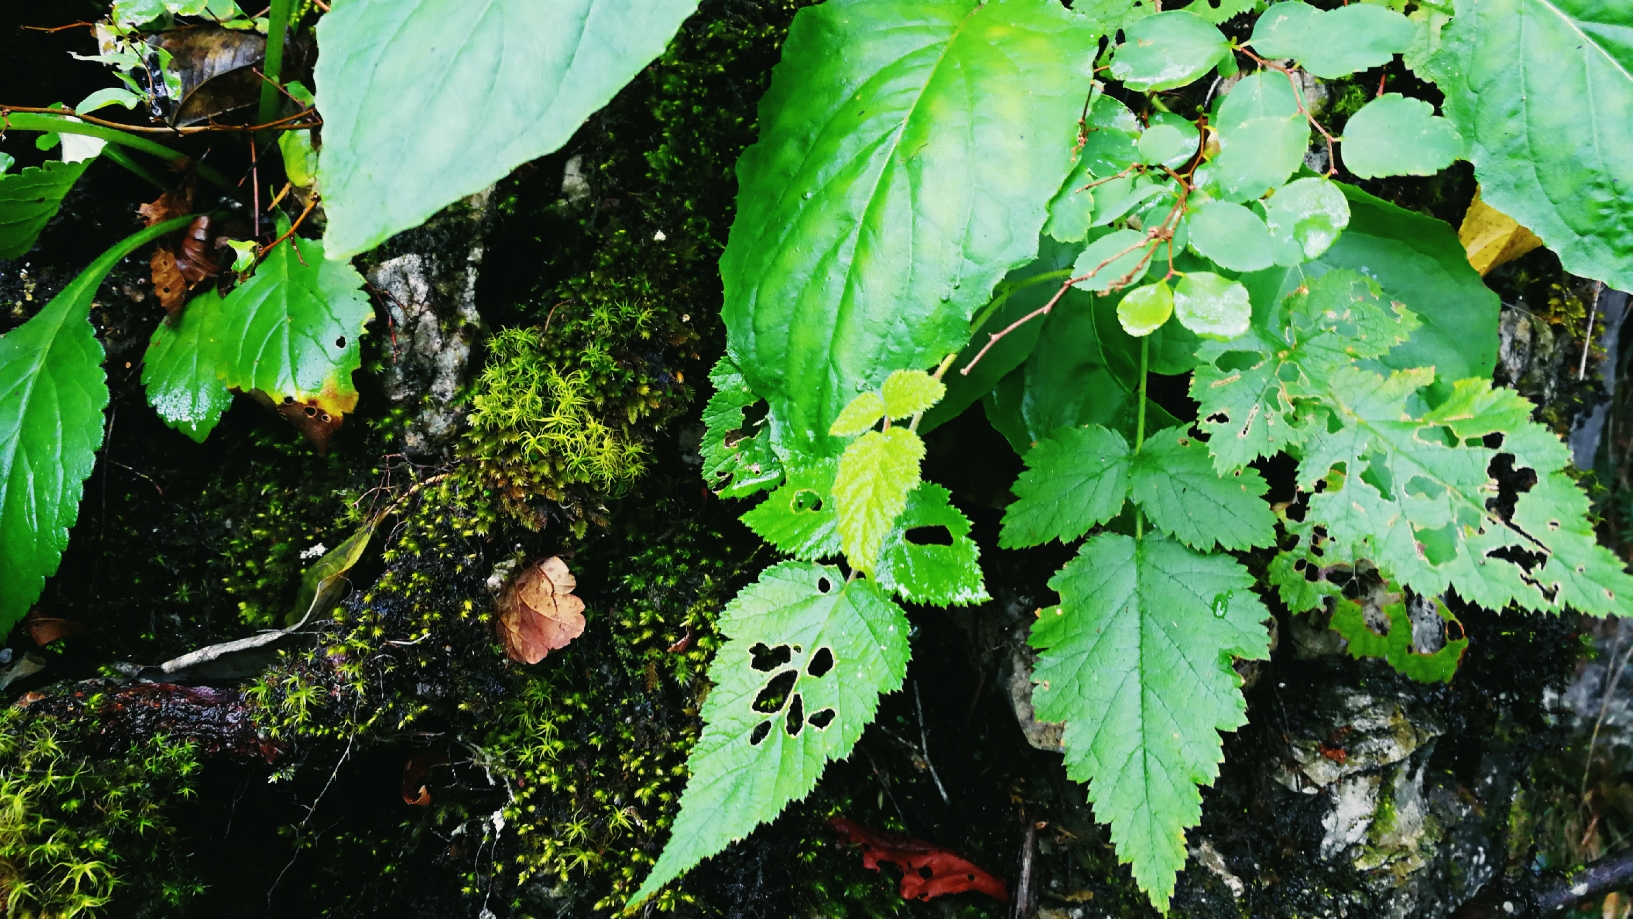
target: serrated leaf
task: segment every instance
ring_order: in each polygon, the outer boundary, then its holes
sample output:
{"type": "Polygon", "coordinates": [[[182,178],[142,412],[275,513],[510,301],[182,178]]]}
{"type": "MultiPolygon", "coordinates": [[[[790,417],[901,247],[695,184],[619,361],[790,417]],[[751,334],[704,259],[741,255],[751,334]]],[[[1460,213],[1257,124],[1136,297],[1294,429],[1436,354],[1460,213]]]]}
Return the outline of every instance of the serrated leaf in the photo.
{"type": "Polygon", "coordinates": [[[1340,148],[1342,163],[1352,173],[1363,178],[1405,175],[1432,176],[1462,156],[1464,141],[1451,122],[1433,114],[1433,107],[1425,101],[1388,93],[1369,102],[1351,117],[1345,127],[1340,148]]]}
{"type": "Polygon", "coordinates": [[[1157,243],[1138,231],[1123,229],[1114,231],[1093,241],[1078,257],[1073,268],[1073,276],[1083,278],[1074,285],[1080,289],[1097,293],[1104,293],[1137,280],[1144,273],[1144,265],[1150,261],[1150,253],[1157,243]]]}
{"type": "Polygon", "coordinates": [[[1275,263],[1276,246],[1265,221],[1247,207],[1226,201],[1209,201],[1191,211],[1189,244],[1192,250],[1230,271],[1245,272],[1261,270],[1275,263]]]}
{"type": "Polygon", "coordinates": [[[925,411],[937,403],[946,394],[946,387],[941,381],[922,371],[916,370],[896,370],[887,377],[881,388],[885,415],[893,420],[906,418],[925,411]]]}
{"type": "Polygon", "coordinates": [[[741,520],[759,536],[782,552],[804,561],[816,561],[837,556],[841,551],[837,514],[832,496],[838,461],[830,458],[818,461],[809,467],[789,472],[787,480],[761,503],[742,515],[741,520]]]}
{"type": "Polygon", "coordinates": [[[206,439],[231,403],[232,395],[222,377],[219,342],[215,337],[226,325],[220,315],[224,299],[213,290],[192,298],[176,319],[164,321],[156,327],[143,360],[142,381],[147,391],[149,403],[168,425],[200,443],[206,439]]]}
{"type": "Polygon", "coordinates": [[[1330,249],[1350,222],[1351,212],[1349,202],[1339,187],[1328,179],[1311,177],[1296,180],[1279,189],[1266,203],[1265,223],[1277,248],[1277,264],[1292,266],[1322,256],[1330,249]]]}
{"type": "Polygon", "coordinates": [[[743,497],[773,486],[783,479],[783,468],[771,444],[772,437],[768,425],[750,434],[745,433],[746,410],[764,401],[749,388],[734,364],[726,357],[722,357],[711,371],[710,378],[715,390],[702,412],[706,430],[699,448],[703,459],[703,476],[709,487],[725,497],[743,497]]]}
{"type": "Polygon", "coordinates": [[[57,213],[63,200],[92,160],[71,163],[48,161],[39,167],[28,167],[17,173],[0,175],[0,259],[19,259],[32,248],[40,233],[57,213]]]}
{"type": "Polygon", "coordinates": [[[835,419],[828,431],[830,435],[838,437],[854,437],[872,429],[886,414],[886,402],[880,391],[868,390],[859,394],[848,403],[835,419]]]}
{"type": "Polygon", "coordinates": [[[524,0],[494,0],[476,9],[458,0],[403,0],[387,3],[345,2],[317,22],[318,44],[324,49],[315,72],[317,102],[324,118],[320,179],[328,222],[325,238],[331,258],[346,258],[376,246],[392,234],[417,226],[437,211],[498,181],[519,165],[560,148],[584,121],[657,56],[696,6],[696,0],[558,0],[542,5],[524,0]],[[424,119],[437,112],[434,129],[424,119]]]}
{"type": "Polygon", "coordinates": [[[837,568],[786,561],[767,570],[721,612],[718,627],[726,639],[708,668],[713,687],[703,705],[704,732],[688,758],[690,774],[670,836],[658,861],[629,902],[635,906],[688,869],[775,817],[787,804],[811,792],[828,761],[846,757],[875,714],[880,696],[901,687],[909,655],[908,624],[901,610],[869,580],[846,581],[837,568]],[[756,711],[756,702],[777,676],[791,672],[796,676],[775,712],[756,711]],[[757,647],[763,659],[786,647],[788,664],[755,669],[757,647]]]}
{"type": "Polygon", "coordinates": [[[1154,432],[1132,458],[1132,496],[1155,525],[1192,548],[1209,552],[1216,544],[1224,549],[1239,550],[1269,545],[1275,541],[1275,517],[1262,497],[1268,487],[1259,472],[1250,468],[1224,474],[1215,471],[1206,444],[1193,437],[1184,426],[1154,432]]]}
{"type": "Polygon", "coordinates": [[[1040,442],[1024,455],[1026,468],[1013,487],[1017,498],[1005,511],[999,543],[1002,548],[1018,548],[1039,545],[1056,539],[1068,543],[1119,514],[1131,490],[1131,451],[1125,439],[1118,433],[1099,426],[1063,428],[1040,442]]]}
{"type": "Polygon", "coordinates": [[[34,316],[0,338],[0,560],[6,575],[0,578],[0,632],[8,631],[40,596],[45,579],[56,571],[78,512],[83,483],[92,470],[103,436],[103,411],[110,397],[101,364],[105,353],[88,320],[95,291],[115,264],[140,246],[187,224],[191,216],[159,224],[126,238],[97,258],[34,316]]]}
{"type": "Polygon", "coordinates": [[[1117,316],[1121,327],[1130,336],[1141,338],[1148,336],[1162,327],[1173,314],[1174,304],[1173,292],[1166,281],[1159,281],[1131,291],[1121,298],[1117,306],[1117,316]]]}
{"type": "Polygon", "coordinates": [[[1252,313],[1250,298],[1246,289],[1241,283],[1210,272],[1190,272],[1177,283],[1175,291],[1175,314],[1181,324],[1200,337],[1227,341],[1247,332],[1252,313]]]}
{"type": "Polygon", "coordinates": [[[351,375],[360,365],[359,339],[373,313],[367,295],[362,292],[363,278],[348,262],[327,260],[323,243],[293,236],[270,251],[249,280],[235,288],[212,315],[219,315],[220,328],[200,330],[218,340],[222,376],[227,386],[245,391],[260,390],[277,402],[292,400],[332,414],[350,413],[359,399],[351,375]]]}
{"type": "Polygon", "coordinates": [[[1232,201],[1252,201],[1282,185],[1301,166],[1308,147],[1311,131],[1291,84],[1284,75],[1268,71],[1260,71],[1243,77],[1221,101],[1216,126],[1219,132],[1220,154],[1214,161],[1215,180],[1225,198],[1232,201]]]}
{"type": "Polygon", "coordinates": [[[1633,289],[1633,212],[1626,207],[1628,175],[1633,175],[1633,122],[1625,114],[1633,109],[1633,44],[1624,37],[1633,25],[1633,6],[1595,0],[1457,0],[1454,17],[1441,36],[1441,47],[1424,68],[1445,95],[1443,112],[1469,144],[1468,153],[1485,200],[1536,233],[1559,257],[1566,272],[1604,281],[1620,289],[1633,289]]]}
{"type": "Polygon", "coordinates": [[[1250,11],[1254,8],[1256,0],[1195,0],[1181,9],[1186,12],[1192,13],[1218,26],[1238,15],[1250,11]]]}
{"type": "Polygon", "coordinates": [[[1152,15],[1124,29],[1125,41],[1118,49],[1110,67],[1110,75],[1135,91],[1158,91],[1178,88],[1193,82],[1212,69],[1230,52],[1227,39],[1215,26],[1202,17],[1183,11],[1170,11],[1152,15]]]}
{"type": "MultiPolygon", "coordinates": [[[[1272,560],[1268,570],[1268,581],[1277,588],[1278,596],[1291,613],[1300,613],[1321,607],[1327,597],[1342,597],[1342,586],[1328,577],[1329,561],[1320,545],[1327,540],[1316,535],[1314,525],[1308,522],[1283,519],[1283,525],[1294,541],[1292,546],[1278,553],[1272,560]]],[[[1339,559],[1336,566],[1353,575],[1348,561],[1339,559]]]]}
{"type": "Polygon", "coordinates": [[[905,506],[908,495],[920,482],[920,467],[925,451],[923,441],[914,433],[898,426],[881,431],[869,431],[853,442],[839,459],[833,490],[838,529],[844,553],[852,566],[870,574],[874,568],[880,548],[905,506]]]}
{"type": "Polygon", "coordinates": [[[883,590],[895,592],[908,602],[938,606],[969,605],[991,599],[985,590],[979,560],[979,547],[968,535],[971,525],[962,513],[950,504],[950,492],[938,485],[922,481],[908,496],[907,503],[895,527],[882,546],[874,579],[883,590]],[[947,544],[919,542],[926,537],[923,531],[944,528],[950,538],[947,544]]]}
{"type": "MultiPolygon", "coordinates": [[[[1363,606],[1351,600],[1341,598],[1336,604],[1328,626],[1346,638],[1350,655],[1355,658],[1370,657],[1384,658],[1393,668],[1410,678],[1423,682],[1450,682],[1469,643],[1468,637],[1448,641],[1437,651],[1429,655],[1414,651],[1413,625],[1403,602],[1395,602],[1381,608],[1389,623],[1388,634],[1381,635],[1371,629],[1366,620],[1363,606]]],[[[1438,598],[1435,603],[1438,614],[1443,621],[1454,623],[1459,622],[1438,598]]]]}
{"type": "Polygon", "coordinates": [[[790,451],[831,456],[844,447],[825,432],[859,388],[875,388],[891,370],[929,367],[968,342],[970,321],[1005,273],[1032,259],[1049,203],[1071,170],[1076,130],[1101,33],[1094,23],[1049,0],[841,0],[799,10],[760,108],[758,142],[739,159],[737,211],[721,266],[729,349],[747,379],[787,424],[790,451]]]}
{"type": "Polygon", "coordinates": [[[1404,15],[1375,5],[1359,3],[1324,12],[1297,0],[1272,5],[1256,22],[1250,43],[1257,53],[1268,58],[1291,58],[1311,74],[1326,79],[1336,79],[1360,71],[1387,64],[1395,54],[1406,50],[1416,37],[1416,28],[1404,15]]]}
{"type": "Polygon", "coordinates": [[[1245,724],[1245,703],[1231,658],[1262,659],[1268,655],[1267,611],[1252,591],[1253,577],[1229,556],[1199,554],[1161,536],[1148,535],[1141,541],[1106,532],[1088,541],[1049,585],[1061,594],[1061,605],[1044,610],[1032,629],[1030,644],[1041,652],[1034,673],[1033,705],[1039,721],[1065,721],[1066,764],[1070,777],[1085,782],[1098,819],[1109,823],[1119,860],[1131,863],[1135,879],[1159,909],[1166,907],[1186,855],[1184,832],[1201,818],[1199,784],[1212,784],[1223,757],[1219,733],[1245,724]]]}

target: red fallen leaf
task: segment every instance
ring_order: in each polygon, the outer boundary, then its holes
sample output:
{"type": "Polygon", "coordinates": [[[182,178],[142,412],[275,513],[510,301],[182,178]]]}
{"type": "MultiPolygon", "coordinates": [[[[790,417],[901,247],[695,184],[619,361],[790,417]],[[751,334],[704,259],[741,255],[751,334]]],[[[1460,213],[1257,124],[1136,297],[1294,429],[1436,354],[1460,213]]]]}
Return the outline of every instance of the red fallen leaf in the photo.
{"type": "Polygon", "coordinates": [[[880,863],[891,863],[903,872],[900,888],[902,898],[926,901],[939,895],[972,891],[983,893],[1002,901],[1008,901],[1007,886],[1002,880],[948,850],[924,841],[876,831],[846,818],[832,818],[828,824],[848,842],[862,847],[864,867],[878,871],[880,863]]]}
{"type": "Polygon", "coordinates": [[[508,584],[499,598],[497,630],[510,659],[530,664],[538,663],[551,651],[564,647],[584,631],[583,601],[572,595],[577,581],[559,557],[552,556],[525,569],[508,584]]]}
{"type": "Polygon", "coordinates": [[[411,756],[405,765],[401,791],[405,803],[414,806],[427,806],[432,802],[427,782],[431,770],[435,767],[449,762],[446,752],[439,748],[429,748],[417,752],[411,756]]]}
{"type": "Polygon", "coordinates": [[[87,629],[83,624],[70,620],[41,615],[37,609],[31,609],[25,618],[24,624],[31,638],[38,646],[43,647],[60,639],[83,633],[87,629]]]}

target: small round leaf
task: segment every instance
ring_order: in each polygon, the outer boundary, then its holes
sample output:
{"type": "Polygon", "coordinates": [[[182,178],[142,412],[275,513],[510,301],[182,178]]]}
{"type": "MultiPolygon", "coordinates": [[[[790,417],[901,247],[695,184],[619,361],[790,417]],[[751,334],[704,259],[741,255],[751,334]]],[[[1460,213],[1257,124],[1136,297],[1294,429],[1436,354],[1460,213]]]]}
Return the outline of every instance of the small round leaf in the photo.
{"type": "Polygon", "coordinates": [[[1217,28],[1200,17],[1186,11],[1169,11],[1150,16],[1123,30],[1127,41],[1118,48],[1110,70],[1111,75],[1131,89],[1139,91],[1157,91],[1181,87],[1193,82],[1214,67],[1229,51],[1228,41],[1217,28]]]}
{"type": "Polygon", "coordinates": [[[1464,139],[1450,120],[1434,115],[1432,106],[1425,101],[1391,93],[1371,101],[1348,120],[1342,137],[1341,155],[1345,167],[1356,176],[1367,178],[1402,175],[1434,175],[1464,154],[1464,139]]]}
{"type": "Polygon", "coordinates": [[[1193,272],[1181,279],[1177,285],[1174,294],[1175,314],[1183,325],[1199,336],[1219,340],[1228,340],[1238,337],[1247,331],[1251,317],[1251,304],[1247,289],[1240,283],[1209,272],[1193,272]]]}
{"type": "Polygon", "coordinates": [[[1112,232],[1090,244],[1074,263],[1074,277],[1091,276],[1075,284],[1081,289],[1104,294],[1118,285],[1124,278],[1134,274],[1146,257],[1148,239],[1145,234],[1132,230],[1125,229],[1112,232]]]}
{"type": "Polygon", "coordinates": [[[1271,232],[1257,215],[1244,205],[1221,201],[1210,201],[1190,213],[1190,249],[1231,271],[1248,272],[1264,269],[1275,263],[1275,247],[1271,232]]]}
{"type": "Polygon", "coordinates": [[[1350,220],[1349,201],[1333,182],[1324,178],[1302,178],[1286,185],[1266,202],[1266,223],[1277,246],[1277,263],[1290,266],[1320,257],[1331,247],[1350,220]]]}
{"type": "Polygon", "coordinates": [[[1117,315],[1122,328],[1130,335],[1137,338],[1148,336],[1166,323],[1174,310],[1174,294],[1165,280],[1138,288],[1124,296],[1117,308],[1117,315]]]}

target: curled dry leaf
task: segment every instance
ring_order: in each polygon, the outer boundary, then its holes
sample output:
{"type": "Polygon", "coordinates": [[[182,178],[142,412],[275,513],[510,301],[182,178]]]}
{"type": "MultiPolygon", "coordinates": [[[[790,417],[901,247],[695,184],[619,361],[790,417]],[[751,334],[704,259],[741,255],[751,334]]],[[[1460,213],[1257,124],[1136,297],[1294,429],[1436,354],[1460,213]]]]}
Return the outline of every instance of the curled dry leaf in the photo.
{"type": "Polygon", "coordinates": [[[80,634],[87,630],[83,624],[71,620],[43,615],[37,608],[31,610],[25,618],[24,625],[35,644],[42,647],[64,638],[80,634]]]}
{"type": "Polygon", "coordinates": [[[211,218],[207,215],[201,215],[193,220],[181,237],[179,253],[175,256],[178,268],[189,285],[195,285],[207,278],[216,276],[220,270],[212,253],[211,218]]]}
{"type": "Polygon", "coordinates": [[[185,302],[188,284],[179,266],[175,254],[166,242],[161,241],[156,247],[150,259],[151,273],[155,291],[160,303],[171,317],[177,315],[185,302]]]}
{"type": "Polygon", "coordinates": [[[449,760],[446,751],[440,748],[431,748],[415,752],[405,764],[401,790],[403,801],[410,806],[429,806],[432,800],[428,785],[431,772],[435,767],[447,764],[449,760]]]}
{"type": "Polygon", "coordinates": [[[845,842],[859,846],[862,851],[864,867],[878,871],[881,863],[890,863],[903,871],[899,893],[903,898],[924,901],[945,894],[973,891],[983,893],[1002,901],[1008,901],[1008,888],[1003,881],[949,850],[924,841],[877,831],[846,818],[832,818],[828,824],[845,842]]]}
{"type": "Polygon", "coordinates": [[[560,557],[553,556],[527,567],[508,584],[499,598],[498,634],[510,659],[529,664],[539,663],[550,651],[564,647],[581,634],[585,626],[584,603],[572,594],[577,582],[560,557]]]}
{"type": "Polygon", "coordinates": [[[142,204],[138,208],[138,213],[149,227],[187,214],[192,211],[194,191],[190,181],[179,189],[164,193],[154,201],[142,204]]]}

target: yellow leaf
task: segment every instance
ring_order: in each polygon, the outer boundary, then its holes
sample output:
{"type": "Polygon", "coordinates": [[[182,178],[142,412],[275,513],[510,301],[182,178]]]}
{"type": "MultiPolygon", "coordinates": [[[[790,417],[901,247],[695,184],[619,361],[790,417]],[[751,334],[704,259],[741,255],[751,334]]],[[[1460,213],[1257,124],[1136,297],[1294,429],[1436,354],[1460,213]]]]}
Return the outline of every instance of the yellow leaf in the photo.
{"type": "Polygon", "coordinates": [[[1496,267],[1521,256],[1542,245],[1542,240],[1528,229],[1520,225],[1512,218],[1484,203],[1478,190],[1466,213],[1459,231],[1459,238],[1466,251],[1470,263],[1483,277],[1496,267]]]}

